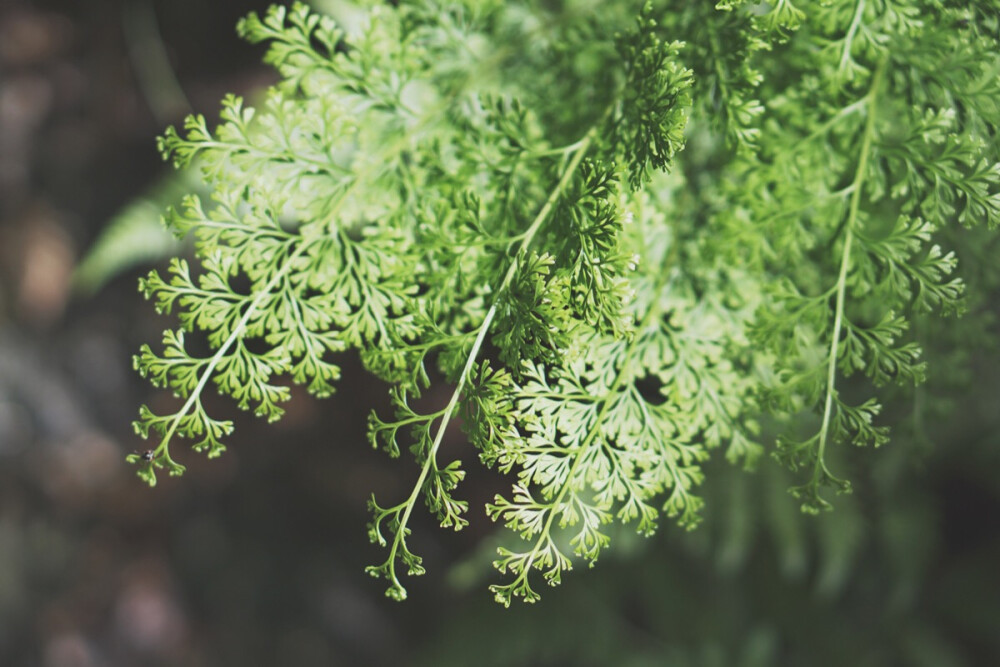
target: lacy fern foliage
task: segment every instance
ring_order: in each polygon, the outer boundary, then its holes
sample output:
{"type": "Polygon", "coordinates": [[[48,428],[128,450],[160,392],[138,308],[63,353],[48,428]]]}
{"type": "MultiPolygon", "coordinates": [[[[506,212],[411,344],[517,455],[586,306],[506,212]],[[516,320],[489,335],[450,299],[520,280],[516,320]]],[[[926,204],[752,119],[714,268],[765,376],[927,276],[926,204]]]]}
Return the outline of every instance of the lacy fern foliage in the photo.
{"type": "Polygon", "coordinates": [[[650,535],[664,516],[689,529],[698,524],[704,463],[715,450],[751,470],[766,451],[803,477],[793,492],[807,512],[829,507],[824,489],[850,489],[828,466],[829,449],[842,444],[881,445],[889,439],[876,390],[889,383],[918,384],[927,373],[912,323],[931,314],[960,315],[964,306],[955,253],[941,246],[939,230],[954,225],[995,227],[1000,220],[998,2],[864,0],[691,3],[570,2],[362,3],[344,26],[299,4],[248,16],[238,27],[244,39],[268,45],[265,60],[282,74],[259,110],[227,96],[215,130],[199,115],[160,139],[162,153],[180,167],[197,166],[212,193],[209,201],[190,195],[164,217],[174,234],[194,237],[196,260],[173,259],[165,275],[153,270],[141,283],[142,292],[181,326],[166,332],[159,353],[144,345],[135,368],[180,399],[176,411],[160,416],[143,406],[135,428],[158,441],[150,455],[130,457],[151,485],[158,470],[181,474],[170,447],[180,437],[214,457],[223,452],[233,423],[207,414],[203,398],[211,386],[270,422],[281,417],[290,379],[320,398],[335,393],[339,354],[354,350],[373,374],[390,385],[393,413],[369,416],[369,442],[394,457],[409,451],[418,465],[409,495],[388,501],[371,497],[370,539],[385,548],[385,560],[369,568],[398,600],[405,597],[404,575],[422,574],[425,564],[409,545],[412,512],[426,508],[445,528],[460,529],[476,518],[461,495],[464,465],[439,456],[447,427],[459,421],[480,462],[511,478],[513,488],[486,506],[486,515],[511,531],[494,564],[507,579],[490,587],[499,603],[538,600],[537,581],[555,585],[576,562],[594,563],[610,543],[617,523],[650,535]],[[435,377],[450,384],[449,400],[432,411],[415,407],[435,377]]]}

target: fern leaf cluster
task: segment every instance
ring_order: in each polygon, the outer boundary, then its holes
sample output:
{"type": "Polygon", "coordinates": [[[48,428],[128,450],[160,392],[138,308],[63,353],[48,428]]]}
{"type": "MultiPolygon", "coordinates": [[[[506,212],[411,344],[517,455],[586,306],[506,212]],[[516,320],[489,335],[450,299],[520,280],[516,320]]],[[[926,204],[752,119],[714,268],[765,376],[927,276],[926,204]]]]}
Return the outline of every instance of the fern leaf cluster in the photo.
{"type": "Polygon", "coordinates": [[[163,135],[159,148],[179,167],[197,166],[212,191],[210,201],[190,195],[164,217],[174,234],[195,238],[196,261],[173,260],[165,275],[153,270],[140,286],[159,311],[177,316],[181,329],[166,331],[160,353],[144,345],[135,368],[180,398],[177,411],[160,416],[143,407],[136,429],[159,439],[150,458],[132,457],[150,485],[159,469],[181,474],[170,447],[179,436],[214,457],[223,451],[233,423],[207,414],[202,398],[211,386],[268,421],[280,418],[292,381],[320,398],[333,394],[339,377],[338,354],[353,351],[390,389],[393,414],[369,416],[369,442],[394,457],[408,451],[418,464],[408,496],[371,500],[370,538],[385,549],[385,560],[369,568],[396,600],[405,598],[404,577],[425,571],[409,542],[413,511],[429,511],[444,527],[459,530],[477,517],[461,494],[465,463],[442,460],[440,449],[450,423],[461,422],[478,461],[511,478],[512,490],[487,504],[486,515],[512,532],[494,564],[506,581],[490,587],[499,603],[538,600],[537,583],[557,584],[576,562],[594,563],[610,544],[616,523],[650,535],[664,516],[689,529],[698,524],[704,463],[716,449],[749,470],[766,450],[802,476],[793,492],[808,512],[829,507],[823,489],[850,490],[826,462],[829,449],[842,444],[881,445],[889,439],[877,393],[886,383],[918,384],[926,374],[913,318],[963,312],[963,291],[955,253],[942,246],[940,230],[953,225],[995,227],[999,219],[997,4],[916,0],[748,3],[600,2],[576,0],[551,7],[538,3],[360,3],[358,19],[342,26],[300,4],[251,15],[238,25],[244,39],[268,45],[265,58],[283,77],[256,111],[228,96],[215,130],[199,115],[163,135]],[[449,398],[435,410],[415,407],[436,376],[450,384],[449,398]]]}

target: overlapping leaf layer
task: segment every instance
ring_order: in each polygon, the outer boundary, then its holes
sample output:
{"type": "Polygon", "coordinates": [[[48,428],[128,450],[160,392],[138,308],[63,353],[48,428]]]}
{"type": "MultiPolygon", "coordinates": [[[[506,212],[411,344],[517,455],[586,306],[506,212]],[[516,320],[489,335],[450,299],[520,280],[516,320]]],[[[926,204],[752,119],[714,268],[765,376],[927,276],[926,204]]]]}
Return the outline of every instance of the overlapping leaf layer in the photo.
{"type": "Polygon", "coordinates": [[[257,111],[228,96],[215,130],[199,115],[161,138],[162,153],[180,167],[198,167],[213,194],[209,202],[191,195],[164,216],[171,231],[195,239],[196,260],[173,260],[165,275],[152,271],[140,287],[161,312],[176,315],[181,329],[166,331],[161,353],[145,345],[134,361],[139,372],[179,396],[177,411],[160,416],[143,406],[136,429],[159,439],[150,456],[132,458],[151,485],[159,468],[181,474],[170,447],[178,436],[217,457],[233,425],[206,412],[203,397],[211,386],[269,421],[281,417],[289,380],[324,398],[337,388],[339,354],[356,350],[370,371],[391,385],[393,413],[369,418],[370,442],[395,456],[408,449],[419,465],[410,495],[388,503],[371,498],[370,538],[386,548],[386,559],[368,571],[386,580],[390,597],[405,598],[402,575],[423,573],[423,561],[408,545],[412,512],[424,506],[446,527],[460,529],[470,521],[461,462],[438,460],[448,424],[460,421],[481,462],[512,478],[513,487],[486,506],[486,514],[513,532],[494,563],[508,581],[491,587],[498,602],[537,600],[533,576],[555,585],[577,560],[593,564],[610,542],[614,522],[651,534],[662,514],[689,528],[698,523],[703,464],[715,448],[750,469],[765,450],[805,476],[794,492],[808,512],[828,507],[823,488],[850,489],[827,465],[828,448],[844,443],[882,445],[889,436],[871,385],[920,382],[926,373],[913,319],[964,310],[955,252],[942,247],[941,230],[953,225],[995,227],[1000,217],[997,129],[1000,118],[999,4],[918,0],[748,3],[608,2],[577,0],[556,5],[529,2],[359,3],[336,22],[299,4],[242,20],[238,32],[251,42],[267,44],[266,59],[283,77],[257,111]],[[414,406],[435,376],[450,384],[448,402],[427,412],[414,406]]]}

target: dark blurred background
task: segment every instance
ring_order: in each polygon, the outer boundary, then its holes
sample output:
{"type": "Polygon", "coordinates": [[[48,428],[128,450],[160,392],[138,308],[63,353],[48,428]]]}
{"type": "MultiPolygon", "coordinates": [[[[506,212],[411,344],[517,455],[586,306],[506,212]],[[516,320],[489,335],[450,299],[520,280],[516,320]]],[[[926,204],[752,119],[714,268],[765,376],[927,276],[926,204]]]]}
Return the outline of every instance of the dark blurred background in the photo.
{"type": "MultiPolygon", "coordinates": [[[[883,452],[848,452],[837,464],[850,470],[858,491],[825,517],[804,518],[784,491],[792,481],[768,462],[753,477],[713,461],[705,527],[688,535],[667,524],[653,540],[616,534],[617,546],[595,570],[575,572],[534,607],[497,608],[486,591],[495,539],[481,508],[499,482],[475,473],[465,485],[473,526],[459,534],[446,534],[421,516],[414,535],[430,572],[410,585],[410,601],[391,603],[362,569],[384,557],[365,537],[367,495],[402,497],[415,472],[411,461],[392,461],[370,450],[364,436],[365,412],[385,404],[385,390],[348,357],[340,395],[321,403],[298,391],[284,420],[269,427],[238,414],[224,401],[216,408],[239,422],[229,452],[214,462],[192,453],[182,457],[189,473],[146,489],[123,459],[148,447],[129,428],[139,403],[169,401],[131,371],[131,354],[173,323],[158,317],[136,292],[136,278],[149,267],[134,267],[82,291],[73,274],[107,225],[171,178],[155,151],[155,136],[192,110],[212,116],[226,91],[252,97],[275,79],[259,62],[261,50],[238,41],[232,27],[247,10],[264,10],[267,1],[1,0],[0,5],[0,665],[59,667],[146,665],[902,665],[1000,665],[1000,447],[998,437],[997,327],[985,318],[986,341],[962,356],[966,364],[917,396],[943,406],[931,423],[901,429],[883,452]]],[[[154,234],[150,256],[164,251],[154,234]]]]}

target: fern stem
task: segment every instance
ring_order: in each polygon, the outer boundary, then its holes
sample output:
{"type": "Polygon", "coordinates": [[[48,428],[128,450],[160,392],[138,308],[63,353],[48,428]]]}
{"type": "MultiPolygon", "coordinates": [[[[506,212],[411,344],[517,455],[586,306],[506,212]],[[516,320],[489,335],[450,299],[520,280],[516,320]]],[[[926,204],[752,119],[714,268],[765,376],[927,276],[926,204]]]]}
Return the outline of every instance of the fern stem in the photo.
{"type": "Polygon", "coordinates": [[[844,39],[844,45],[840,61],[838,68],[838,72],[842,72],[848,67],[848,63],[852,60],[851,55],[851,50],[853,42],[861,23],[863,17],[865,6],[865,0],[858,0],[855,12],[847,34],[844,39]]]}
{"type": "Polygon", "coordinates": [[[835,317],[828,358],[827,383],[823,416],[818,440],[817,455],[813,476],[813,484],[818,483],[821,471],[832,478],[825,464],[825,451],[829,436],[829,429],[832,416],[840,338],[843,323],[848,271],[850,264],[850,257],[855,229],[858,223],[858,216],[863,185],[872,146],[877,109],[875,102],[884,72],[884,60],[877,69],[869,92],[866,96],[868,111],[857,170],[851,188],[851,197],[845,229],[844,243],[836,292],[835,317]]]}
{"type": "Polygon", "coordinates": [[[182,420],[200,398],[201,394],[218,365],[232,346],[242,335],[249,321],[257,311],[264,299],[271,295],[273,289],[286,275],[297,257],[301,255],[310,244],[304,240],[286,259],[281,267],[258,293],[235,326],[232,332],[211,358],[205,368],[198,382],[181,408],[174,417],[153,454],[158,457],[162,452],[170,463],[174,463],[169,454],[168,445],[182,420]]]}
{"type": "Polygon", "coordinates": [[[449,402],[443,412],[432,443],[410,495],[406,501],[393,541],[389,556],[390,575],[395,586],[404,591],[395,574],[395,558],[406,532],[406,526],[433,465],[436,469],[436,456],[446,429],[453,415],[483,344],[498,310],[499,299],[512,283],[533,239],[544,223],[567,188],[576,170],[589,149],[600,126],[598,122],[578,143],[572,158],[564,170],[559,181],[525,233],[519,249],[496,292],[491,306],[484,318],[449,402]]]}

